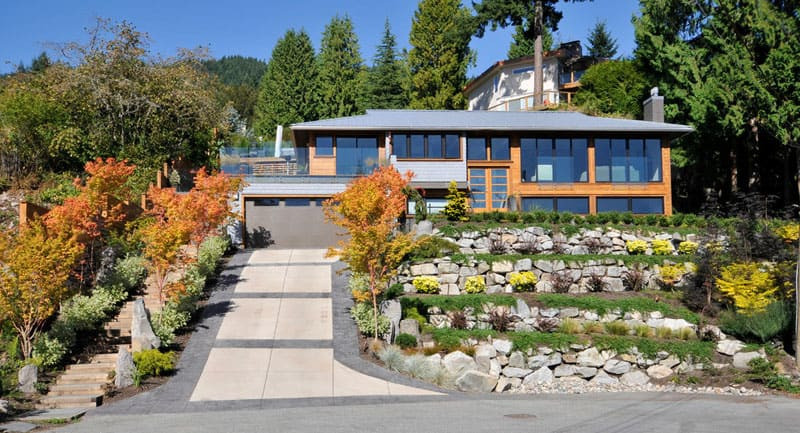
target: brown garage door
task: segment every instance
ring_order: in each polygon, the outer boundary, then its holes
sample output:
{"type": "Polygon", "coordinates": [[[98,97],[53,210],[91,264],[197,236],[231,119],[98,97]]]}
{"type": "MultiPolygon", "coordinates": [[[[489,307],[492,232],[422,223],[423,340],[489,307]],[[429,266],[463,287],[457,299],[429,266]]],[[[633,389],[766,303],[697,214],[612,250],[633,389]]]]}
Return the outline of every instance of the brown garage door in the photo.
{"type": "Polygon", "coordinates": [[[316,198],[260,198],[245,198],[245,217],[246,243],[248,247],[255,248],[269,247],[286,248],[327,248],[335,245],[339,238],[336,234],[339,228],[325,221],[322,206],[324,199],[316,198]]]}

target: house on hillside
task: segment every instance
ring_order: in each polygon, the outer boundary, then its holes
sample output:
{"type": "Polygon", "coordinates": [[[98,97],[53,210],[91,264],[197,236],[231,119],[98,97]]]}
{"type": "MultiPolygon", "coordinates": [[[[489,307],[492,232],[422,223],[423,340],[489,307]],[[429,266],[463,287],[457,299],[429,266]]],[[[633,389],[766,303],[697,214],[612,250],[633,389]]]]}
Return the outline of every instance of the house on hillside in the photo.
{"type": "MultiPolygon", "coordinates": [[[[498,61],[465,86],[464,93],[468,101],[468,109],[473,110],[510,111],[534,110],[534,56],[527,56],[514,59],[498,61]]],[[[546,52],[543,56],[543,98],[545,106],[571,103],[572,95],[580,85],[580,78],[587,68],[600,61],[593,57],[583,56],[580,40],[561,44],[558,49],[546,52]]]]}
{"type": "Polygon", "coordinates": [[[609,211],[632,212],[638,214],[671,214],[670,141],[692,131],[691,126],[663,123],[663,97],[655,95],[645,102],[646,121],[595,117],[576,112],[546,111],[531,112],[390,110],[369,110],[363,115],[298,123],[291,127],[298,171],[294,176],[250,176],[241,197],[246,230],[251,237],[289,247],[329,246],[336,242],[335,229],[323,221],[322,202],[344,188],[353,177],[370,173],[380,162],[389,162],[402,172],[410,169],[415,175],[411,185],[420,190],[430,210],[434,213],[444,206],[448,184],[453,181],[470,195],[472,208],[475,212],[538,209],[586,214],[609,211]]]}

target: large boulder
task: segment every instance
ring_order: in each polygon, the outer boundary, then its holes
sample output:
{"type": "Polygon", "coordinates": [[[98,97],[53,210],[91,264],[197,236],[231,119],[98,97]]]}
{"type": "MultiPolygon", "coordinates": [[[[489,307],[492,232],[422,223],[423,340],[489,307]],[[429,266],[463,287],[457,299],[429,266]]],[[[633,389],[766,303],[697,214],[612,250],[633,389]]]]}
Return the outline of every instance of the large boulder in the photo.
{"type": "Polygon", "coordinates": [[[608,373],[615,374],[619,375],[627,373],[631,368],[631,364],[625,361],[610,359],[604,364],[603,369],[608,373]]]}
{"type": "Polygon", "coordinates": [[[438,271],[437,267],[432,263],[420,263],[422,264],[411,265],[410,270],[412,276],[431,275],[437,275],[438,271]]]}
{"type": "Polygon", "coordinates": [[[514,265],[512,262],[503,260],[504,261],[499,261],[492,263],[491,268],[492,272],[497,273],[508,273],[514,271],[514,265]]]}
{"type": "Polygon", "coordinates": [[[532,373],[532,370],[523,368],[512,367],[504,367],[501,374],[507,377],[518,378],[522,378],[532,373]]]}
{"type": "Polygon", "coordinates": [[[415,336],[419,342],[421,336],[420,331],[420,326],[418,321],[414,319],[404,319],[399,322],[399,333],[401,334],[403,333],[415,336]]]}
{"type": "Polygon", "coordinates": [[[400,301],[395,299],[383,301],[380,305],[380,312],[389,319],[390,325],[389,331],[385,336],[388,342],[393,342],[399,331],[399,323],[402,317],[402,307],[400,301]]]}
{"type": "Polygon", "coordinates": [[[619,384],[619,379],[611,376],[601,369],[590,381],[589,383],[593,385],[601,385],[610,386],[619,384]]]}
{"type": "Polygon", "coordinates": [[[21,392],[26,393],[32,393],[36,392],[35,385],[38,380],[38,367],[34,364],[28,364],[21,368],[18,373],[18,388],[21,392]]]}
{"type": "Polygon", "coordinates": [[[554,376],[558,378],[559,377],[573,376],[576,372],[576,367],[572,365],[563,364],[556,367],[554,371],[554,376]]]}
{"type": "Polygon", "coordinates": [[[486,373],[490,372],[491,366],[491,361],[496,357],[497,353],[493,346],[488,344],[481,344],[476,346],[475,353],[475,360],[478,367],[479,371],[486,373]]]}
{"type": "Polygon", "coordinates": [[[577,356],[577,361],[578,365],[585,367],[603,367],[605,363],[605,359],[601,355],[596,348],[593,347],[580,352],[579,352],[577,356]]]}
{"type": "Polygon", "coordinates": [[[448,353],[442,360],[443,365],[448,372],[455,376],[462,375],[464,372],[472,370],[477,370],[477,365],[473,358],[459,351],[448,353]]]}
{"type": "Polygon", "coordinates": [[[716,348],[717,352],[725,355],[732,356],[739,352],[745,347],[744,343],[738,340],[732,339],[726,339],[718,341],[716,348]]]}
{"type": "Polygon", "coordinates": [[[542,354],[536,355],[528,359],[527,367],[530,369],[536,369],[542,367],[554,367],[560,365],[562,362],[562,358],[560,353],[553,353],[548,355],[542,354]]]}
{"type": "Polygon", "coordinates": [[[160,339],[154,334],[142,299],[137,299],[133,305],[131,332],[131,347],[133,352],[137,352],[160,347],[161,343],[160,339]]]}
{"type": "Polygon", "coordinates": [[[134,384],[133,375],[134,377],[135,365],[131,353],[126,348],[122,347],[119,350],[116,365],[114,384],[116,388],[124,388],[134,384]]]}
{"type": "Polygon", "coordinates": [[[422,220],[415,224],[414,230],[415,234],[415,239],[423,236],[431,235],[433,232],[433,223],[428,220],[422,220]]]}
{"type": "Polygon", "coordinates": [[[541,367],[525,377],[522,383],[525,386],[531,385],[551,383],[554,378],[553,372],[549,368],[545,367],[541,367]]]}
{"type": "Polygon", "coordinates": [[[622,384],[628,386],[639,386],[647,384],[649,381],[648,375],[643,372],[639,370],[632,370],[627,373],[623,374],[619,379],[622,384]]]}
{"type": "Polygon", "coordinates": [[[492,342],[493,346],[499,354],[506,355],[512,351],[513,345],[512,341],[501,339],[496,339],[492,342]]]}
{"type": "Polygon", "coordinates": [[[498,382],[498,378],[478,371],[467,371],[458,377],[455,383],[458,390],[465,392],[491,392],[496,386],[498,382]]]}
{"type": "Polygon", "coordinates": [[[662,379],[671,376],[673,373],[672,369],[661,364],[657,364],[649,367],[646,371],[648,376],[655,379],[662,379]]]}
{"type": "Polygon", "coordinates": [[[509,367],[524,368],[526,366],[525,362],[525,358],[523,354],[519,351],[515,351],[511,353],[508,359],[509,363],[508,364],[509,367]]]}
{"type": "Polygon", "coordinates": [[[511,308],[511,314],[517,316],[522,319],[526,319],[531,317],[531,310],[524,300],[520,299],[516,299],[516,305],[511,308]]]}
{"type": "Polygon", "coordinates": [[[766,358],[763,352],[757,351],[750,352],[740,352],[736,353],[733,357],[733,366],[738,369],[749,369],[749,362],[757,358],[766,358]]]}

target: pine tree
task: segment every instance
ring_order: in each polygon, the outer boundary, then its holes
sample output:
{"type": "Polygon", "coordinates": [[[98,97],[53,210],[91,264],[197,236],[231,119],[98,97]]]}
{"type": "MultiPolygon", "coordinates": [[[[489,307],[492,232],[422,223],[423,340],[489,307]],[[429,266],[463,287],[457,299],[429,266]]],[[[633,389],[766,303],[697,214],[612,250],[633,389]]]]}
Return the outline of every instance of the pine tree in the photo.
{"type": "Polygon", "coordinates": [[[396,38],[391,32],[388,18],[385,23],[385,29],[382,41],[378,47],[373,66],[369,71],[365,97],[364,108],[382,108],[386,109],[393,108],[397,109],[408,107],[408,95],[405,83],[408,78],[405,68],[396,51],[396,38]]]}
{"type": "Polygon", "coordinates": [[[466,70],[475,57],[469,46],[473,27],[471,13],[457,0],[421,0],[414,16],[410,37],[411,49],[408,56],[411,79],[412,92],[410,107],[417,109],[460,109],[465,107],[465,100],[461,91],[466,82],[466,70]]]}
{"type": "Polygon", "coordinates": [[[360,54],[358,40],[353,28],[352,22],[348,16],[342,18],[335,16],[326,27],[323,35],[318,63],[319,67],[319,72],[317,84],[317,92],[319,101],[318,110],[319,118],[328,118],[348,116],[356,114],[362,111],[360,104],[363,100],[363,94],[365,87],[363,81],[365,77],[363,61],[360,54]]]}
{"type": "Polygon", "coordinates": [[[612,38],[610,33],[606,27],[605,21],[598,21],[592,29],[588,37],[588,48],[590,56],[602,58],[611,58],[615,56],[618,49],[618,45],[616,39],[612,38]]]}
{"type": "Polygon", "coordinates": [[[275,136],[276,126],[317,119],[313,97],[317,74],[315,55],[309,36],[303,31],[289,30],[276,44],[259,87],[259,93],[255,108],[255,120],[254,127],[257,134],[269,137],[275,136]]]}
{"type": "MultiPolygon", "coordinates": [[[[535,53],[535,40],[527,37],[523,26],[520,25],[515,27],[515,32],[507,54],[508,59],[513,59],[528,56],[533,56],[535,53]]],[[[554,41],[552,32],[548,28],[544,27],[542,33],[542,41],[543,51],[548,51],[552,50],[554,41]]]]}

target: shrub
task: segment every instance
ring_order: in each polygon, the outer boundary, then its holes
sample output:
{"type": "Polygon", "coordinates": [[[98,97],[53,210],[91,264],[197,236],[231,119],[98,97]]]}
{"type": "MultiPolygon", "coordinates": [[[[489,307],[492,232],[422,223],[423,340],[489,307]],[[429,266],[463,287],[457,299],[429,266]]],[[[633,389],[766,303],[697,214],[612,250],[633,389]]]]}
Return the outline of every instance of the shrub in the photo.
{"type": "Polygon", "coordinates": [[[68,352],[69,348],[61,340],[54,338],[47,334],[42,334],[35,340],[33,348],[33,359],[36,364],[45,368],[51,368],[57,366],[68,352]]]}
{"type": "Polygon", "coordinates": [[[450,312],[449,315],[452,328],[457,329],[467,329],[467,318],[465,313],[460,310],[455,310],[457,311],[450,312]]]}
{"type": "Polygon", "coordinates": [[[459,251],[459,246],[441,237],[428,235],[420,238],[414,248],[409,254],[409,259],[413,261],[419,261],[434,258],[438,258],[459,251]]]}
{"type": "Polygon", "coordinates": [[[512,273],[509,278],[509,282],[512,286],[514,290],[519,292],[526,291],[535,291],[535,286],[538,281],[537,277],[533,272],[529,271],[524,271],[517,273],[512,273]]]}
{"type": "Polygon", "coordinates": [[[644,272],[638,267],[634,266],[623,273],[622,278],[622,282],[624,287],[628,290],[638,292],[643,290],[646,286],[646,281],[644,272]]]}
{"type": "Polygon", "coordinates": [[[494,239],[490,241],[488,249],[490,254],[499,255],[504,254],[508,251],[508,247],[506,243],[501,239],[494,239]]]}
{"type": "Polygon", "coordinates": [[[419,323],[421,327],[426,324],[426,320],[424,316],[420,314],[417,307],[408,307],[404,308],[402,312],[405,319],[414,319],[419,323]]]}
{"type": "Polygon", "coordinates": [[[607,333],[613,335],[626,335],[629,333],[630,329],[626,322],[619,320],[614,321],[605,323],[604,327],[607,333]]]}
{"type": "Polygon", "coordinates": [[[572,277],[565,271],[559,271],[551,274],[551,282],[554,293],[568,293],[570,288],[573,283],[572,277]]]}
{"type": "Polygon", "coordinates": [[[152,327],[155,334],[161,341],[162,346],[167,346],[173,343],[176,336],[176,332],[187,324],[190,318],[190,314],[185,311],[180,311],[177,305],[173,302],[169,302],[159,311],[152,313],[151,318],[152,327]]]}
{"type": "Polygon", "coordinates": [[[721,268],[721,275],[716,281],[720,291],[732,299],[736,309],[744,314],[752,314],[763,311],[766,307],[775,301],[778,288],[769,270],[756,263],[735,263],[721,268]]]}
{"type": "Polygon", "coordinates": [[[586,279],[586,286],[590,292],[601,292],[605,290],[607,286],[607,283],[601,275],[593,273],[586,279]]]}
{"type": "MultiPolygon", "coordinates": [[[[370,335],[374,335],[376,327],[372,305],[365,303],[357,303],[351,310],[351,316],[355,321],[361,333],[368,336],[370,335]]],[[[377,323],[378,336],[385,334],[390,329],[390,320],[384,315],[380,314],[379,313],[377,323]]]]}
{"type": "Polygon", "coordinates": [[[410,334],[405,333],[401,333],[396,336],[395,340],[395,344],[404,349],[412,348],[417,346],[417,340],[415,336],[410,334]]]}
{"type": "Polygon", "coordinates": [[[468,277],[465,283],[465,291],[469,294],[475,294],[482,293],[486,291],[486,284],[483,276],[472,276],[468,277]]]}
{"type": "Polygon", "coordinates": [[[664,327],[658,327],[660,328],[656,328],[656,336],[661,339],[669,339],[673,337],[673,333],[671,329],[672,328],[664,327]]]}
{"type": "Polygon", "coordinates": [[[372,298],[369,289],[369,276],[365,274],[355,272],[350,275],[348,282],[348,288],[354,299],[358,302],[365,302],[372,298]]]}
{"type": "Polygon", "coordinates": [[[663,289],[667,289],[672,290],[674,287],[680,280],[683,276],[685,269],[682,265],[664,265],[660,267],[659,274],[659,282],[663,289]]]}
{"type": "Polygon", "coordinates": [[[800,237],[800,224],[796,223],[784,225],[775,229],[775,234],[779,237],[785,242],[790,243],[797,242],[800,237]]]}
{"type": "Polygon", "coordinates": [[[699,247],[698,243],[690,241],[681,241],[678,247],[679,254],[686,255],[692,255],[696,253],[699,247]]]}
{"type": "Polygon", "coordinates": [[[451,181],[448,188],[447,202],[444,209],[443,208],[442,213],[449,221],[467,221],[470,219],[467,215],[469,211],[469,205],[467,195],[463,192],[458,190],[457,184],[455,181],[451,181]]]}
{"type": "Polygon", "coordinates": [[[128,292],[135,290],[143,283],[147,275],[146,260],[142,256],[134,255],[129,255],[124,258],[118,259],[113,272],[109,281],[109,285],[121,284],[128,292]]]}
{"type": "Polygon", "coordinates": [[[418,276],[413,279],[412,283],[418,293],[422,293],[433,294],[439,292],[439,282],[437,278],[432,276],[418,276]]]}
{"type": "Polygon", "coordinates": [[[230,246],[229,237],[217,236],[210,236],[201,243],[198,249],[198,256],[197,263],[201,273],[205,278],[215,273],[223,256],[230,246]]]}
{"type": "Polygon", "coordinates": [[[537,237],[525,231],[520,237],[517,243],[515,248],[519,253],[528,255],[537,254],[540,250],[540,244],[537,237]]]}
{"type": "Polygon", "coordinates": [[[792,307],[787,303],[778,301],[770,304],[763,311],[750,314],[744,314],[732,311],[723,312],[720,319],[721,327],[726,333],[733,335],[744,340],[751,340],[755,339],[761,342],[767,342],[787,331],[792,322],[792,307]]]}
{"type": "Polygon", "coordinates": [[[657,239],[652,241],[652,246],[653,254],[658,255],[670,255],[674,252],[674,248],[670,240],[661,240],[657,239]]]}
{"type": "Polygon", "coordinates": [[[634,327],[634,333],[637,337],[648,338],[652,337],[653,336],[653,332],[651,327],[645,324],[639,324],[634,327]]]}
{"type": "Polygon", "coordinates": [[[558,329],[559,332],[567,334],[578,334],[582,329],[581,324],[577,320],[570,318],[566,318],[562,320],[560,325],[558,329]]]}
{"type": "Polygon", "coordinates": [[[597,238],[588,238],[583,241],[583,245],[588,249],[589,254],[599,254],[603,247],[602,242],[597,238]]]}
{"type": "Polygon", "coordinates": [[[597,333],[601,333],[605,330],[603,324],[597,321],[587,321],[583,323],[583,332],[589,334],[597,333]]]}
{"type": "Polygon", "coordinates": [[[494,330],[499,332],[503,332],[507,331],[509,326],[511,322],[510,318],[505,310],[493,310],[489,315],[489,322],[494,330]]]}
{"type": "Polygon", "coordinates": [[[629,254],[644,254],[646,251],[648,246],[646,241],[640,240],[630,240],[626,242],[626,248],[629,254]]]}
{"type": "Polygon", "coordinates": [[[175,358],[172,352],[163,353],[156,349],[150,349],[134,353],[133,358],[136,368],[137,375],[142,378],[165,375],[171,373],[175,368],[175,358]]]}

